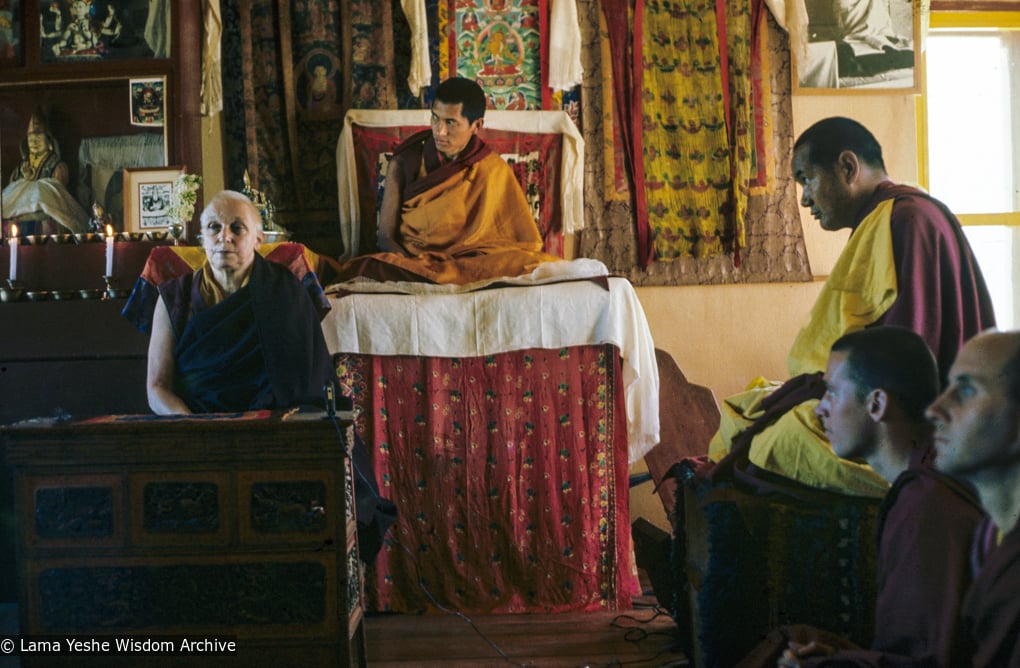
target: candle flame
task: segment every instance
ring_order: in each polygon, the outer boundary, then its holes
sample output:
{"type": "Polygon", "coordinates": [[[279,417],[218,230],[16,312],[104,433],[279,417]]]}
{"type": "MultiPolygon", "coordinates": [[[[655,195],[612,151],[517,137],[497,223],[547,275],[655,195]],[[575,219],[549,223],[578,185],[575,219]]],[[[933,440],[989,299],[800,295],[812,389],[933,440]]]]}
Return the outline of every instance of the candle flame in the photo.
{"type": "Polygon", "coordinates": [[[105,233],[107,237],[112,237],[114,233],[114,231],[112,225],[108,224],[105,227],[105,233]]]}
{"type": "Polygon", "coordinates": [[[18,228],[17,224],[12,223],[9,228],[10,238],[16,238],[18,235],[18,228]]]}

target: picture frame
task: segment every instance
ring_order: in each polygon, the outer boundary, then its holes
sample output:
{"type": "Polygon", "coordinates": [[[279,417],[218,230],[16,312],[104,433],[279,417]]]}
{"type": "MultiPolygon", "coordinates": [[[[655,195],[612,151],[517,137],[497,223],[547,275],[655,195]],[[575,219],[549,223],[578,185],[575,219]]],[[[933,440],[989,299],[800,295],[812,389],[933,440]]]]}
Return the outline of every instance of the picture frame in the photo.
{"type": "Polygon", "coordinates": [[[185,166],[172,166],[153,168],[123,168],[124,232],[149,232],[166,230],[174,221],[168,216],[174,181],[185,172],[185,166]]]}
{"type": "Polygon", "coordinates": [[[38,13],[39,61],[44,64],[164,59],[171,57],[172,29],[172,4],[168,1],[154,3],[149,0],[65,0],[61,2],[42,1],[35,3],[38,13]]]}
{"type": "Polygon", "coordinates": [[[129,86],[130,123],[135,126],[148,127],[163,127],[165,120],[165,102],[167,90],[165,77],[156,77],[141,79],[129,79],[129,86]]]}
{"type": "Polygon", "coordinates": [[[0,3],[0,62],[16,62],[21,59],[22,49],[21,45],[22,37],[22,30],[20,0],[9,0],[5,3],[0,3]]]}
{"type": "Polygon", "coordinates": [[[793,93],[798,94],[917,94],[921,92],[921,76],[920,47],[921,41],[920,0],[803,0],[808,24],[799,27],[803,42],[791,46],[793,70],[793,93]],[[872,10],[867,15],[863,14],[864,7],[872,10]]]}

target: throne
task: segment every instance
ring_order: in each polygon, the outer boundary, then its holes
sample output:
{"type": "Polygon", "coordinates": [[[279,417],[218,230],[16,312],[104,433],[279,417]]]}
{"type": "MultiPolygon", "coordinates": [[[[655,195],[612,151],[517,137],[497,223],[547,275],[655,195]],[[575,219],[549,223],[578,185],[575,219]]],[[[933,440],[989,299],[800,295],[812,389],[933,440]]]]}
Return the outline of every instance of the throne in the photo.
{"type": "MultiPolygon", "coordinates": [[[[340,284],[326,287],[332,306],[322,325],[343,391],[352,398],[359,432],[368,446],[381,493],[397,504],[398,518],[366,578],[366,601],[371,610],[406,612],[451,608],[464,612],[526,613],[628,608],[635,586],[628,503],[629,466],[658,441],[658,375],[650,331],[633,287],[625,279],[608,276],[604,266],[590,259],[543,263],[533,274],[469,286],[408,283],[340,284]]],[[[582,228],[582,139],[564,112],[488,112],[479,136],[511,164],[531,205],[548,253],[569,257],[570,235],[582,228]]],[[[388,154],[404,137],[429,126],[429,111],[353,111],[348,113],[337,148],[340,219],[346,257],[372,252],[388,154]]]]}

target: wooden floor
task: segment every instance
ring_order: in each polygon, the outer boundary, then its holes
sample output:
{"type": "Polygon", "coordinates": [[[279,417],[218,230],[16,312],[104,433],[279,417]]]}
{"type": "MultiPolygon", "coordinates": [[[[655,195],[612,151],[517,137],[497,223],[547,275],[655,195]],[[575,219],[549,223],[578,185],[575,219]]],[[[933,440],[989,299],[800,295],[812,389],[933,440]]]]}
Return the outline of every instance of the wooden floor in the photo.
{"type": "Polygon", "coordinates": [[[365,620],[368,664],[371,668],[406,666],[445,668],[479,668],[517,666],[540,668],[606,667],[621,666],[637,668],[687,666],[686,657],[674,648],[675,623],[664,610],[641,606],[643,600],[638,600],[634,609],[620,612],[607,612],[516,615],[477,615],[469,618],[443,614],[415,615],[372,615],[365,620]]]}

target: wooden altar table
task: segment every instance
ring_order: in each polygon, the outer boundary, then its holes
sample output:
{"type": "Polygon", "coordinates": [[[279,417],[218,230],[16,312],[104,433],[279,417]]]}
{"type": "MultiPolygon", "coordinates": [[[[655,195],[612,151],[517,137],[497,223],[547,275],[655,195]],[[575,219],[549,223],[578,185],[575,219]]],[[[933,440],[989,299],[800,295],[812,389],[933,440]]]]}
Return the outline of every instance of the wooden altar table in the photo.
{"type": "MultiPolygon", "coordinates": [[[[365,665],[362,586],[357,548],[350,462],[344,447],[350,420],[288,418],[266,412],[164,419],[153,416],[112,416],[68,423],[25,422],[0,428],[7,459],[15,474],[19,594],[22,636],[90,636],[139,638],[166,636],[236,640],[237,653],[212,657],[214,665],[365,665]]],[[[139,656],[90,655],[21,656],[22,665],[138,665],[139,656]]],[[[208,656],[160,656],[169,665],[210,665],[208,656]]]]}

